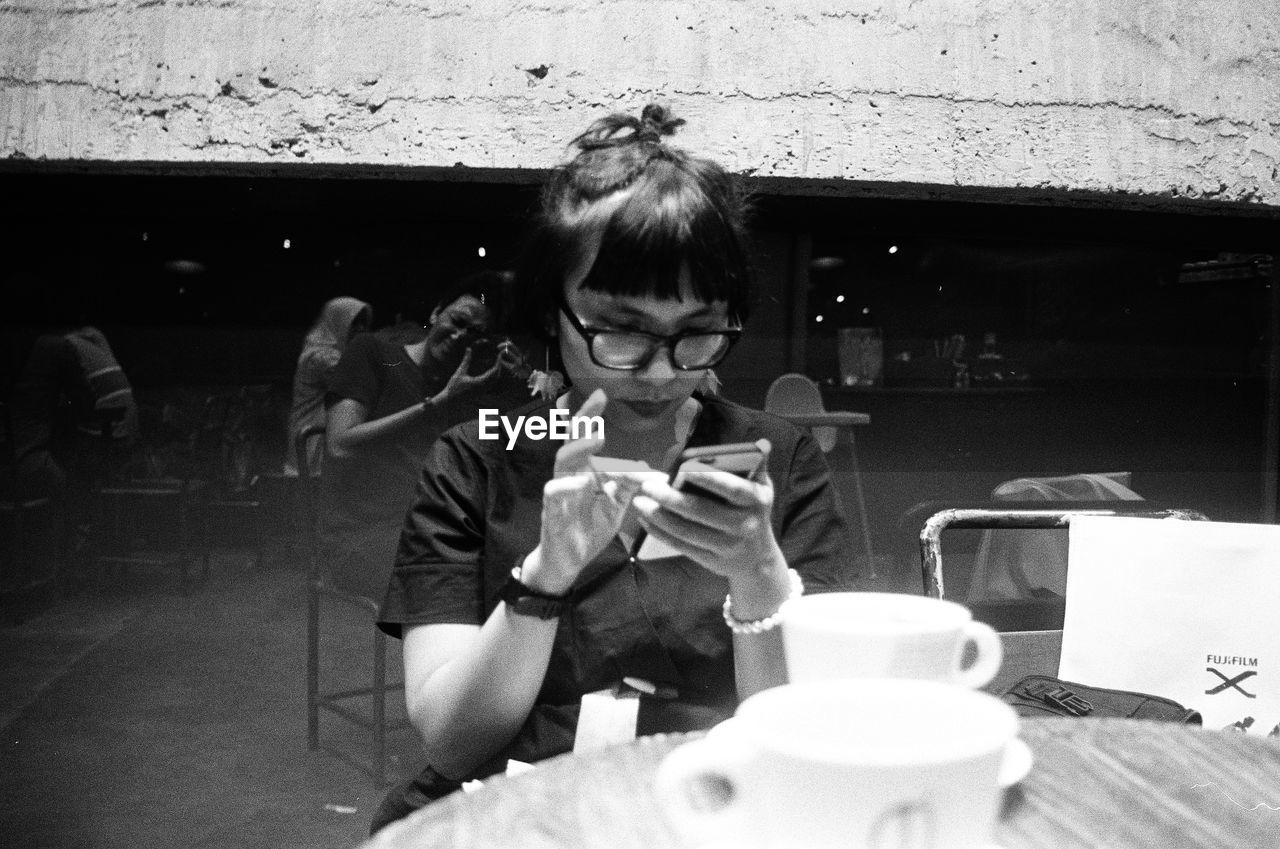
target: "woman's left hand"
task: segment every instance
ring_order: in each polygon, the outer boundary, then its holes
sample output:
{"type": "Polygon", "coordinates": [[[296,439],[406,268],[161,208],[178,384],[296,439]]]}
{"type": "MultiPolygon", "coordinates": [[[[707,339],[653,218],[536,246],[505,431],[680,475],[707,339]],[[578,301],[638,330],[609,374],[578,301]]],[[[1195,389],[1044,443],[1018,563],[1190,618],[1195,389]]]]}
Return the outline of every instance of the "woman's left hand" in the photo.
{"type": "Polygon", "coordinates": [[[766,467],[762,466],[756,478],[748,480],[728,472],[705,466],[687,471],[686,480],[720,497],[723,501],[675,490],[667,481],[648,479],[631,503],[646,532],[675,548],[703,567],[736,583],[764,583],[770,585],[786,579],[785,560],[773,532],[771,520],[774,488],[766,467]]]}

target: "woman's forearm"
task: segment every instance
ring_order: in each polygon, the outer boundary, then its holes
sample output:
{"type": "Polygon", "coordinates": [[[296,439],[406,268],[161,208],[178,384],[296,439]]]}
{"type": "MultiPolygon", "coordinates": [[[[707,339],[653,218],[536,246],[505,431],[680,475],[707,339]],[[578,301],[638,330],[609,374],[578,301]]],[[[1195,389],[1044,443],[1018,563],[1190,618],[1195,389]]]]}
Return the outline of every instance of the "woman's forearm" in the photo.
{"type": "MultiPolygon", "coordinates": [[[[742,700],[757,692],[786,683],[785,659],[780,624],[758,634],[737,633],[733,634],[733,650],[738,696],[742,700]]],[[[731,614],[741,621],[761,620],[774,614],[788,597],[791,587],[789,574],[779,552],[777,558],[756,577],[737,577],[730,579],[731,614]]]]}
{"type": "Polygon", "coordinates": [[[367,412],[362,404],[350,399],[341,400],[328,411],[328,446],[330,454],[342,458],[350,457],[369,445],[383,440],[396,438],[411,428],[425,427],[443,423],[439,395],[386,416],[370,421],[363,420],[367,412]]]}
{"type": "Polygon", "coordinates": [[[740,701],[760,691],[786,683],[785,660],[780,626],[760,634],[734,634],[733,639],[733,649],[737,694],[740,701]]]}
{"type": "Polygon", "coordinates": [[[545,676],[558,621],[514,614],[501,601],[465,650],[445,662],[406,695],[410,721],[421,735],[430,765],[445,777],[460,778],[467,776],[514,738],[530,713],[545,676]]]}

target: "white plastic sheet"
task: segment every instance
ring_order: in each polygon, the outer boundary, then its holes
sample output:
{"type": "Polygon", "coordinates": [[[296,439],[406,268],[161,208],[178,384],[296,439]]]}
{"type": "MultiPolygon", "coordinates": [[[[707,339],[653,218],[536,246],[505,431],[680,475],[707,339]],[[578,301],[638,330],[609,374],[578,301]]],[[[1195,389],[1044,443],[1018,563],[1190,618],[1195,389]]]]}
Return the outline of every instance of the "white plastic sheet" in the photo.
{"type": "Polygon", "coordinates": [[[1069,564],[1060,678],[1087,684],[1166,696],[1203,713],[1205,728],[1231,728],[1257,735],[1280,735],[1280,526],[1270,525],[1113,517],[1079,517],[1070,526],[1069,564]]]}

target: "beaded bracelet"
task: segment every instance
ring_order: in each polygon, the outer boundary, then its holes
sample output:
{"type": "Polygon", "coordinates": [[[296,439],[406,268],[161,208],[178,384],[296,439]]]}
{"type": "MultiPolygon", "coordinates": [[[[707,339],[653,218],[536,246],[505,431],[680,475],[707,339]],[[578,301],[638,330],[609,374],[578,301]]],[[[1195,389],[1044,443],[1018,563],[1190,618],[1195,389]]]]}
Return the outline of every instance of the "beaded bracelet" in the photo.
{"type": "MultiPolygon", "coordinates": [[[[725,600],[722,611],[725,623],[734,634],[758,634],[766,632],[776,627],[781,622],[780,609],[767,617],[755,620],[739,620],[732,613],[732,596],[727,594],[725,600]]],[[[790,581],[790,588],[788,600],[800,597],[804,591],[802,579],[795,569],[788,569],[790,581]]]]}

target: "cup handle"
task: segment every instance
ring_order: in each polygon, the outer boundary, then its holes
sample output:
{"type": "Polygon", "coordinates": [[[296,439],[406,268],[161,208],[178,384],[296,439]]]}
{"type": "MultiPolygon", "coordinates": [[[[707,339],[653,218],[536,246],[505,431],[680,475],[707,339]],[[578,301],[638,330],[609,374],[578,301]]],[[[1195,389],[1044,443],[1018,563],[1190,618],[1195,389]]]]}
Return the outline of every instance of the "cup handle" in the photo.
{"type": "Polygon", "coordinates": [[[1000,667],[1003,659],[1002,643],[997,632],[987,624],[972,619],[965,625],[964,638],[960,644],[961,649],[956,659],[955,683],[971,688],[977,688],[986,684],[994,678],[1000,667]],[[960,668],[965,647],[971,640],[976,650],[976,659],[972,665],[967,668],[960,668]]]}
{"type": "Polygon", "coordinates": [[[743,843],[748,834],[745,808],[741,793],[743,769],[751,759],[751,754],[740,742],[733,747],[720,743],[716,737],[708,737],[685,744],[665,756],[655,775],[656,796],[661,809],[678,832],[695,846],[728,838],[733,843],[743,843]]]}

